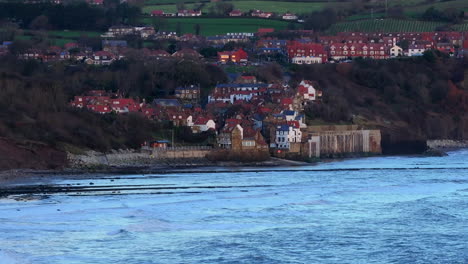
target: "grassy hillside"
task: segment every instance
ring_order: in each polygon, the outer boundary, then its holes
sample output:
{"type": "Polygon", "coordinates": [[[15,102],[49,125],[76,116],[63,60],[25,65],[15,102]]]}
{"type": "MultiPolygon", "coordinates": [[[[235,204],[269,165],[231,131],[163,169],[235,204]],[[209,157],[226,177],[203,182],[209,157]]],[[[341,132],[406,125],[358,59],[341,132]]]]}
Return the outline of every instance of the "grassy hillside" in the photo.
{"type": "Polygon", "coordinates": [[[405,13],[407,16],[411,16],[415,17],[421,14],[428,9],[428,8],[433,7],[440,10],[444,10],[446,9],[453,8],[457,10],[461,10],[468,11],[468,1],[464,0],[453,0],[449,1],[439,2],[428,4],[424,4],[420,5],[412,6],[405,8],[405,13]]]}
{"type": "MultiPolygon", "coordinates": [[[[274,28],[278,30],[286,29],[288,22],[284,21],[250,18],[169,18],[167,20],[168,24],[166,30],[176,31],[177,23],[180,24],[182,34],[187,33],[194,33],[195,29],[194,28],[196,24],[199,24],[201,28],[201,34],[206,36],[213,35],[223,34],[231,32],[257,32],[258,28],[274,28]]],[[[146,18],[142,19],[143,23],[151,24],[151,18],[146,18]]]]}
{"type": "Polygon", "coordinates": [[[345,22],[335,24],[329,29],[329,33],[334,34],[338,32],[358,31],[365,32],[375,32],[379,31],[392,32],[420,32],[435,31],[439,27],[444,25],[444,23],[438,22],[429,22],[409,20],[383,19],[367,19],[369,20],[364,20],[345,22]]]}

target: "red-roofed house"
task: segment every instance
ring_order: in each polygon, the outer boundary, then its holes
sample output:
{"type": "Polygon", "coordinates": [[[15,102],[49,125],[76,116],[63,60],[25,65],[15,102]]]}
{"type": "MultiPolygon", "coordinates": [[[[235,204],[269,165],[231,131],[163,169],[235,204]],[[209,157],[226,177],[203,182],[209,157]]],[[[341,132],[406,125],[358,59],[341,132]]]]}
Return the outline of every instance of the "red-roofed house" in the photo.
{"type": "Polygon", "coordinates": [[[87,105],[87,108],[92,111],[102,114],[110,113],[112,111],[110,107],[106,105],[87,105]]]}
{"type": "Polygon", "coordinates": [[[153,10],[150,15],[153,16],[164,16],[164,11],[162,10],[153,10]]]}
{"type": "Polygon", "coordinates": [[[228,61],[236,63],[247,62],[248,58],[248,54],[242,49],[241,49],[234,51],[230,51],[218,52],[218,61],[223,63],[230,62],[228,61]]]}
{"type": "Polygon", "coordinates": [[[296,64],[304,64],[325,63],[328,59],[327,52],[322,44],[314,43],[309,43],[291,42],[287,47],[288,56],[292,62],[296,64]]]}
{"type": "Polygon", "coordinates": [[[196,51],[192,49],[185,48],[175,52],[175,53],[172,54],[172,57],[181,58],[185,58],[198,59],[204,57],[196,51]]]}
{"type": "Polygon", "coordinates": [[[207,131],[211,129],[216,129],[216,123],[211,119],[202,117],[198,117],[195,121],[192,127],[192,131],[195,133],[198,133],[207,131]]]}

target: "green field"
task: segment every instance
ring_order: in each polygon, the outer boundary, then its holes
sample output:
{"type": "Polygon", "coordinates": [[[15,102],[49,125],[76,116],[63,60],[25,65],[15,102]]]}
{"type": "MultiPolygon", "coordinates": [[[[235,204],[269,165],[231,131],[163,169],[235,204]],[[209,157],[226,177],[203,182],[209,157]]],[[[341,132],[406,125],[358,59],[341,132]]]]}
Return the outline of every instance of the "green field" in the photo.
{"type": "Polygon", "coordinates": [[[68,31],[48,31],[48,35],[52,36],[56,36],[66,38],[78,38],[82,36],[95,37],[99,37],[102,33],[103,32],[84,31],[72,31],[66,30],[68,31]]]}
{"type": "Polygon", "coordinates": [[[438,22],[430,22],[407,20],[383,19],[364,20],[339,23],[335,24],[328,30],[330,34],[335,34],[338,32],[347,32],[351,31],[368,32],[422,32],[435,31],[437,27],[444,25],[444,23],[438,22]]]}
{"type": "MultiPolygon", "coordinates": [[[[149,5],[145,6],[142,8],[142,12],[146,14],[150,14],[152,10],[161,10],[165,12],[166,13],[175,13],[177,12],[177,8],[175,4],[165,4],[163,5],[149,5]]],[[[199,4],[185,4],[185,8],[188,9],[193,9],[199,6],[199,4]]]]}
{"type": "MultiPolygon", "coordinates": [[[[201,34],[206,36],[217,35],[233,32],[257,32],[258,28],[274,28],[278,30],[286,29],[289,22],[284,21],[250,18],[169,18],[166,20],[168,24],[166,30],[175,31],[177,23],[180,23],[182,34],[195,32],[194,28],[196,24],[199,24],[201,28],[201,34]]],[[[143,18],[142,23],[151,24],[151,18],[143,18]]]]}
{"type": "MultiPolygon", "coordinates": [[[[350,4],[347,3],[340,3],[310,2],[298,2],[276,1],[231,1],[235,8],[240,10],[246,12],[250,10],[257,9],[268,12],[274,12],[280,14],[287,12],[291,12],[299,14],[308,13],[322,10],[328,7],[342,7],[350,4]]],[[[143,12],[148,14],[154,10],[162,10],[166,12],[177,12],[176,4],[160,4],[158,5],[147,5],[143,8],[143,12]]],[[[202,10],[203,11],[207,12],[210,7],[214,7],[217,3],[210,3],[205,4],[202,10]]],[[[193,9],[199,6],[201,4],[185,4],[186,9],[193,9]]]]}
{"type": "MultiPolygon", "coordinates": [[[[345,6],[348,3],[339,3],[309,2],[298,2],[276,1],[233,1],[232,4],[234,4],[235,9],[238,9],[245,12],[250,10],[257,9],[268,12],[273,12],[281,14],[289,11],[295,13],[300,14],[323,10],[324,8],[329,7],[345,6]]],[[[217,3],[208,3],[205,8],[215,5],[217,3]]]]}

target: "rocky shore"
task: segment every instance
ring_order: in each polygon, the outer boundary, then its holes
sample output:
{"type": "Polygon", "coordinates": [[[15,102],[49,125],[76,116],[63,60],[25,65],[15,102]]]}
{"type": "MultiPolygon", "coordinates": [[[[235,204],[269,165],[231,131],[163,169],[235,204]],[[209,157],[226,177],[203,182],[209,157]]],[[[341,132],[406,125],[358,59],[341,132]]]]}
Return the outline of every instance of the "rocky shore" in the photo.
{"type": "Polygon", "coordinates": [[[437,140],[428,140],[427,142],[427,146],[429,149],[444,150],[455,149],[464,148],[468,148],[468,140],[454,140],[444,139],[441,139],[437,140]]]}

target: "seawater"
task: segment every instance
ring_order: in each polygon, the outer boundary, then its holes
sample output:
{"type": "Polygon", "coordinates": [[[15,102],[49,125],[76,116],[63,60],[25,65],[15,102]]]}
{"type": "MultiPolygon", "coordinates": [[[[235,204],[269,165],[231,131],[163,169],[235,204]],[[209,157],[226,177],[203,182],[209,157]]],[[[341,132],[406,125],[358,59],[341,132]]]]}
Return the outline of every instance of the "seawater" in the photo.
{"type": "MultiPolygon", "coordinates": [[[[468,263],[468,150],[450,152],[447,157],[375,157],[323,163],[315,166],[253,171],[249,169],[234,171],[179,173],[163,175],[149,175],[107,176],[99,180],[92,180],[94,186],[115,187],[132,186],[136,189],[113,191],[99,191],[88,193],[59,193],[29,201],[17,201],[12,197],[0,199],[0,263],[69,264],[123,263],[127,264],[180,263],[376,263],[468,263]],[[150,190],[136,188],[139,186],[158,186],[150,190]]],[[[63,186],[88,186],[91,180],[56,180],[51,184],[63,186]]]]}

